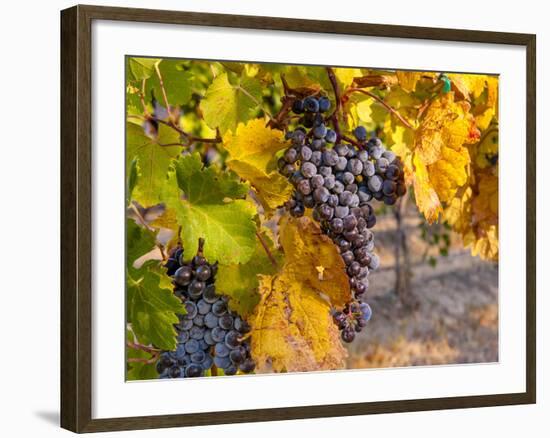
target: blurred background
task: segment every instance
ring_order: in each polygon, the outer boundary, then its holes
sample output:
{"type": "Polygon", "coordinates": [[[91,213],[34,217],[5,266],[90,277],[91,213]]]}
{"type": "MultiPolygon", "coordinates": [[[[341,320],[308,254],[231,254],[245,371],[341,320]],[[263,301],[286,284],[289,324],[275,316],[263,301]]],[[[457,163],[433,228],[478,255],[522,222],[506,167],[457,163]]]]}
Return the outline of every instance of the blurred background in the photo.
{"type": "Polygon", "coordinates": [[[427,225],[409,198],[399,208],[380,210],[375,231],[376,252],[381,258],[380,268],[369,276],[370,284],[365,299],[373,309],[373,315],[366,329],[358,335],[353,343],[345,345],[349,353],[347,368],[374,368],[465,363],[482,363],[498,361],[498,263],[488,261],[472,256],[470,250],[463,247],[461,237],[442,224],[427,225]]]}

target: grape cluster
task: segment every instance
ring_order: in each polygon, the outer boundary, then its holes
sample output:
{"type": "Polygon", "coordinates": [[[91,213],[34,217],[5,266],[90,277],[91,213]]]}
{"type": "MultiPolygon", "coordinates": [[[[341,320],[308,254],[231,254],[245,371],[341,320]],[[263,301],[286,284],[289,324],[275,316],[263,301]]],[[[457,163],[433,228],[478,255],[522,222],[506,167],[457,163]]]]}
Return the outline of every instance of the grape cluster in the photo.
{"type": "Polygon", "coordinates": [[[202,253],[204,242],[201,238],[197,255],[190,261],[185,261],[183,248],[179,247],[173,250],[166,264],[167,274],[172,277],[175,295],[181,299],[186,311],[186,315],[179,315],[179,322],[175,326],[177,333],[177,347],[175,351],[163,351],[157,363],[157,370],[161,378],[200,377],[214,365],[224,371],[225,375],[234,375],[239,370],[247,374],[254,370],[255,363],[250,354],[250,344],[241,338],[251,330],[248,323],[229,308],[227,297],[218,295],[215,288],[215,277],[218,263],[209,264],[202,253]]]}
{"type": "Polygon", "coordinates": [[[330,127],[332,116],[326,114],[330,108],[330,100],[325,97],[318,98],[310,96],[293,102],[292,111],[300,116],[300,126],[286,135],[291,144],[278,161],[279,172],[289,178],[295,189],[293,195],[286,205],[292,216],[301,217],[307,208],[313,209],[313,218],[321,224],[321,228],[336,244],[345,263],[354,298],[342,312],[333,314],[335,321],[342,331],[342,340],[351,342],[370,317],[371,310],[358,301],[368,287],[368,273],[379,266],[379,258],[374,252],[374,236],[370,229],[377,223],[371,201],[375,199],[392,206],[406,192],[402,164],[393,152],[385,149],[379,138],[368,138],[367,131],[362,125],[354,130],[355,141],[343,141],[339,134],[330,127]]]}

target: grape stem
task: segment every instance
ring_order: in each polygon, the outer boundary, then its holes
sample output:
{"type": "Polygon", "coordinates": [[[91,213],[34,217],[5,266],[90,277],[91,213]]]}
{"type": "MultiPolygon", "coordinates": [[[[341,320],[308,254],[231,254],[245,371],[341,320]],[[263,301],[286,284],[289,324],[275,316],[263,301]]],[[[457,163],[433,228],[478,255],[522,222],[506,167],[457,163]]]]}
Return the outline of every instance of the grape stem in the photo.
{"type": "Polygon", "coordinates": [[[350,94],[354,92],[358,92],[368,96],[375,100],[379,103],[392,114],[396,117],[408,128],[414,130],[414,128],[409,121],[408,121],[394,108],[387,103],[382,99],[373,93],[369,91],[359,88],[349,88],[345,94],[350,94]]]}
{"type": "Polygon", "coordinates": [[[277,267],[278,265],[276,260],[272,254],[268,246],[263,238],[259,232],[256,232],[256,235],[262,246],[268,257],[270,261],[274,267],[277,267]]]}
{"type": "Polygon", "coordinates": [[[338,139],[341,139],[342,137],[340,130],[339,121],[338,117],[339,117],[341,106],[341,98],[339,86],[336,77],[332,68],[330,67],[326,67],[327,74],[331,83],[335,97],[336,106],[334,112],[328,118],[332,120],[335,132],[336,132],[338,139]]]}

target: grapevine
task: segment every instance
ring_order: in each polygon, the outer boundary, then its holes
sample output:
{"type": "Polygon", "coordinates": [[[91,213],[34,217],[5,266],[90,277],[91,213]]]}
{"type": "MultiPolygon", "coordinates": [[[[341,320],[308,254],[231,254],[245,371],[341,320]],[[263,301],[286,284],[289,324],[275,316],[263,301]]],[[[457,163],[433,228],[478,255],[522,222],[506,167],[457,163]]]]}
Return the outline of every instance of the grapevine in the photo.
{"type": "Polygon", "coordinates": [[[373,271],[396,269],[395,297],[409,297],[412,310],[423,302],[408,290],[413,279],[409,252],[411,217],[438,252],[424,262],[436,265],[434,257],[451,254],[458,243],[483,260],[498,261],[498,78],[485,75],[267,64],[128,57],[127,61],[126,102],[126,205],[127,376],[128,380],[189,378],[271,372],[309,371],[346,368],[346,356],[368,338],[362,333],[385,317],[375,295],[385,276],[373,271]],[[388,221],[395,225],[391,241],[395,248],[390,264],[387,249],[388,221]]]}

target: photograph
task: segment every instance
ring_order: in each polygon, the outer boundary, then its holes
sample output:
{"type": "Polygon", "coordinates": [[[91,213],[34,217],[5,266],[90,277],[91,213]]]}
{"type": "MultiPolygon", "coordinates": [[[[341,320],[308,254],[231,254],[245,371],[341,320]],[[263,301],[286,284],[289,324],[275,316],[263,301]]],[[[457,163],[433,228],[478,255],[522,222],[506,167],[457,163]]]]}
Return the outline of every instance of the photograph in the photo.
{"type": "Polygon", "coordinates": [[[412,71],[387,68],[273,64],[255,62],[141,57],[128,54],[125,58],[125,104],[126,326],[126,380],[170,379],[480,363],[499,362],[498,263],[499,75],[459,72],[412,71]]]}

